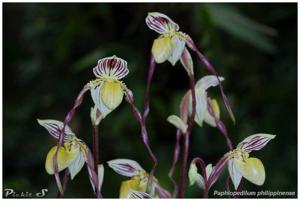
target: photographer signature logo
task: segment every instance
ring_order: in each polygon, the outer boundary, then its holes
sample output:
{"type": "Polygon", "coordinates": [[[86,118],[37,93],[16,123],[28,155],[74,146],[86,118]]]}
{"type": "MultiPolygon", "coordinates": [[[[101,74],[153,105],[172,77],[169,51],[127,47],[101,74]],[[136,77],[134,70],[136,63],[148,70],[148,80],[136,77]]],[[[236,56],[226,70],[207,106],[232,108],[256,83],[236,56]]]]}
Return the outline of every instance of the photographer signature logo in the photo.
{"type": "Polygon", "coordinates": [[[45,196],[48,191],[48,189],[42,189],[38,192],[36,192],[22,191],[18,192],[13,189],[6,188],[8,189],[4,189],[4,197],[9,198],[26,198],[41,197],[45,197],[45,196]]]}

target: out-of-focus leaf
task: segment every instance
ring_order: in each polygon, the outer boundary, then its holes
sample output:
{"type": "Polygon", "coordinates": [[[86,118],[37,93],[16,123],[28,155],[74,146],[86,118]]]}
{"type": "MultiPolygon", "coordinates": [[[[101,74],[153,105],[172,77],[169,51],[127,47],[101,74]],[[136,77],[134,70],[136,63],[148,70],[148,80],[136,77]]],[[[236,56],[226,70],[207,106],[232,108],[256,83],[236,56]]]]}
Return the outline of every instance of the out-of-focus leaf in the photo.
{"type": "Polygon", "coordinates": [[[273,53],[276,51],[276,47],[269,37],[265,35],[269,35],[273,36],[277,34],[276,30],[270,27],[263,25],[252,20],[246,17],[240,13],[233,6],[221,4],[208,4],[207,6],[213,22],[218,28],[222,29],[232,35],[235,36],[261,50],[268,53],[273,53]]]}
{"type": "Polygon", "coordinates": [[[80,59],[73,64],[73,72],[79,72],[85,69],[86,68],[90,68],[92,66],[96,66],[98,59],[104,57],[105,55],[106,54],[102,51],[98,49],[97,49],[85,56],[80,59]]]}

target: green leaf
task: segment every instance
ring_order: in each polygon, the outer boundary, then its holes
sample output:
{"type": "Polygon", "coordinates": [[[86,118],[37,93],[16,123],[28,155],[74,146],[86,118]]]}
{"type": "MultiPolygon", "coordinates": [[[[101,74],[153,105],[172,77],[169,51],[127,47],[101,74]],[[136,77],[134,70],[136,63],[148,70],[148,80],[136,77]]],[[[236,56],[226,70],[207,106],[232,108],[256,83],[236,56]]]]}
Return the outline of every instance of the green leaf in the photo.
{"type": "Polygon", "coordinates": [[[277,50],[275,46],[271,39],[267,35],[271,36],[275,36],[277,34],[276,30],[272,28],[253,21],[243,15],[237,10],[233,6],[221,4],[210,4],[207,5],[212,20],[215,25],[216,26],[221,29],[251,45],[267,53],[273,53],[277,50]]]}

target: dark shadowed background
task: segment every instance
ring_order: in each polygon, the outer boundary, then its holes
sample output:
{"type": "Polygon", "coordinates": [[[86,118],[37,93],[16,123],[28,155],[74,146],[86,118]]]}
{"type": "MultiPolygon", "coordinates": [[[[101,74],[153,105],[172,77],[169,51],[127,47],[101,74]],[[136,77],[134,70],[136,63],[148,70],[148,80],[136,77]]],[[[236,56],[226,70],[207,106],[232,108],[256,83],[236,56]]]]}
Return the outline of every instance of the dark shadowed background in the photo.
{"type": "MultiPolygon", "coordinates": [[[[74,4],[34,3],[29,4],[4,3],[3,8],[3,137],[3,189],[11,188],[18,192],[37,192],[44,188],[48,188],[47,197],[55,197],[57,192],[54,177],[47,174],[44,168],[45,157],[48,151],[57,142],[37,123],[36,118],[63,120],[64,116],[71,107],[78,93],[85,83],[94,78],[92,69],[100,58],[115,54],[128,61],[130,73],[124,80],[129,88],[134,92],[136,104],[141,108],[146,82],[146,76],[152,42],[158,35],[146,26],[145,19],[148,12],[157,11],[165,13],[180,25],[181,30],[191,36],[199,48],[225,78],[224,86],[236,116],[237,124],[233,126],[222,104],[221,117],[226,125],[234,145],[249,135],[261,132],[278,135],[265,148],[251,154],[263,161],[266,171],[266,180],[264,186],[258,187],[243,179],[243,189],[250,191],[297,191],[297,3],[277,4],[190,4],[168,3],[122,4],[118,3],[106,4],[74,4]]],[[[176,129],[165,121],[169,115],[179,113],[178,106],[181,98],[189,87],[186,73],[179,63],[173,68],[168,62],[157,66],[151,90],[151,110],[147,123],[153,149],[159,160],[159,164],[156,176],[165,188],[172,191],[172,186],[166,174],[171,166],[176,129]]],[[[140,137],[140,128],[125,101],[100,124],[100,159],[102,163],[115,158],[129,158],[138,161],[146,170],[150,170],[152,163],[140,137]]],[[[195,126],[192,135],[189,162],[193,157],[200,156],[208,163],[215,163],[226,151],[226,145],[223,137],[217,130],[206,125],[202,128],[195,126]]],[[[88,94],[70,126],[91,148],[92,140],[89,112],[92,102],[88,94]]],[[[92,192],[87,175],[87,171],[85,167],[68,186],[65,197],[92,197],[92,192]]],[[[105,176],[102,193],[106,197],[117,197],[121,181],[128,179],[115,173],[105,165],[105,176]]],[[[212,197],[215,190],[225,190],[228,173],[226,169],[210,192],[212,197]]],[[[196,79],[208,74],[194,56],[196,79]]],[[[187,187],[186,197],[200,197],[203,193],[196,187],[187,187]]],[[[210,95],[222,101],[218,89],[210,89],[210,95]]],[[[179,178],[179,167],[174,177],[179,178]]]]}

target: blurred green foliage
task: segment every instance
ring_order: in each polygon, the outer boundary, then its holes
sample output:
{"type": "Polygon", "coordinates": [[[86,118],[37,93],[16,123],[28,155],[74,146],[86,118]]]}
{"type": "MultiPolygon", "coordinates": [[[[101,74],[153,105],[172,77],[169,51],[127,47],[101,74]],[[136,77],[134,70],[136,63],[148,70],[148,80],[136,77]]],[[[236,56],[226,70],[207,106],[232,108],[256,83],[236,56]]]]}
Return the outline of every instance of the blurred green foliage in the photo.
{"type": "MultiPolygon", "coordinates": [[[[134,92],[136,104],[141,108],[146,82],[146,76],[152,42],[158,35],[146,27],[144,20],[149,11],[158,11],[165,13],[180,25],[181,29],[192,37],[200,49],[226,79],[224,85],[237,119],[237,124],[233,125],[222,106],[222,118],[227,126],[234,145],[247,136],[259,132],[277,134],[276,139],[270,142],[264,149],[252,154],[262,160],[265,166],[267,176],[265,184],[261,187],[255,186],[244,180],[243,189],[252,190],[297,191],[297,24],[297,3],[251,4],[239,4],[145,3],[141,4],[127,3],[103,3],[99,4],[89,3],[4,3],[3,8],[3,168],[3,188],[13,188],[17,191],[37,192],[44,188],[50,189],[46,197],[55,197],[57,190],[53,176],[47,175],[44,169],[44,163],[47,152],[56,143],[36,121],[36,117],[62,120],[71,107],[76,96],[85,83],[94,78],[91,70],[100,58],[114,54],[128,61],[130,73],[124,80],[129,88],[134,92]]],[[[173,190],[167,174],[171,165],[175,138],[175,129],[165,121],[169,114],[178,114],[178,105],[189,85],[183,68],[178,64],[173,68],[167,63],[158,66],[154,76],[151,92],[151,110],[147,123],[152,147],[159,160],[159,164],[156,176],[164,187],[173,190]]],[[[107,117],[100,126],[100,159],[102,163],[115,158],[129,158],[138,161],[145,169],[150,170],[152,163],[141,140],[138,124],[132,115],[127,104],[123,102],[120,107],[107,117]]],[[[197,156],[203,157],[207,163],[214,163],[226,150],[225,140],[218,131],[205,125],[202,129],[196,126],[193,132],[191,141],[190,160],[197,156]]],[[[90,97],[86,96],[83,104],[70,125],[80,138],[84,139],[91,147],[92,140],[89,112],[92,102],[90,97]]],[[[85,167],[73,182],[69,182],[66,197],[91,197],[92,193],[85,167]]],[[[121,181],[126,179],[105,166],[105,177],[103,187],[103,197],[117,197],[121,181]]],[[[225,190],[227,174],[226,169],[212,189],[225,190]]],[[[195,187],[187,187],[186,197],[198,197],[202,195],[201,191],[195,187]]],[[[196,76],[198,80],[202,76],[208,74],[195,59],[196,76]]],[[[218,89],[212,89],[210,93],[221,101],[218,89]]],[[[176,168],[176,177],[178,179],[180,169],[176,168]]]]}

